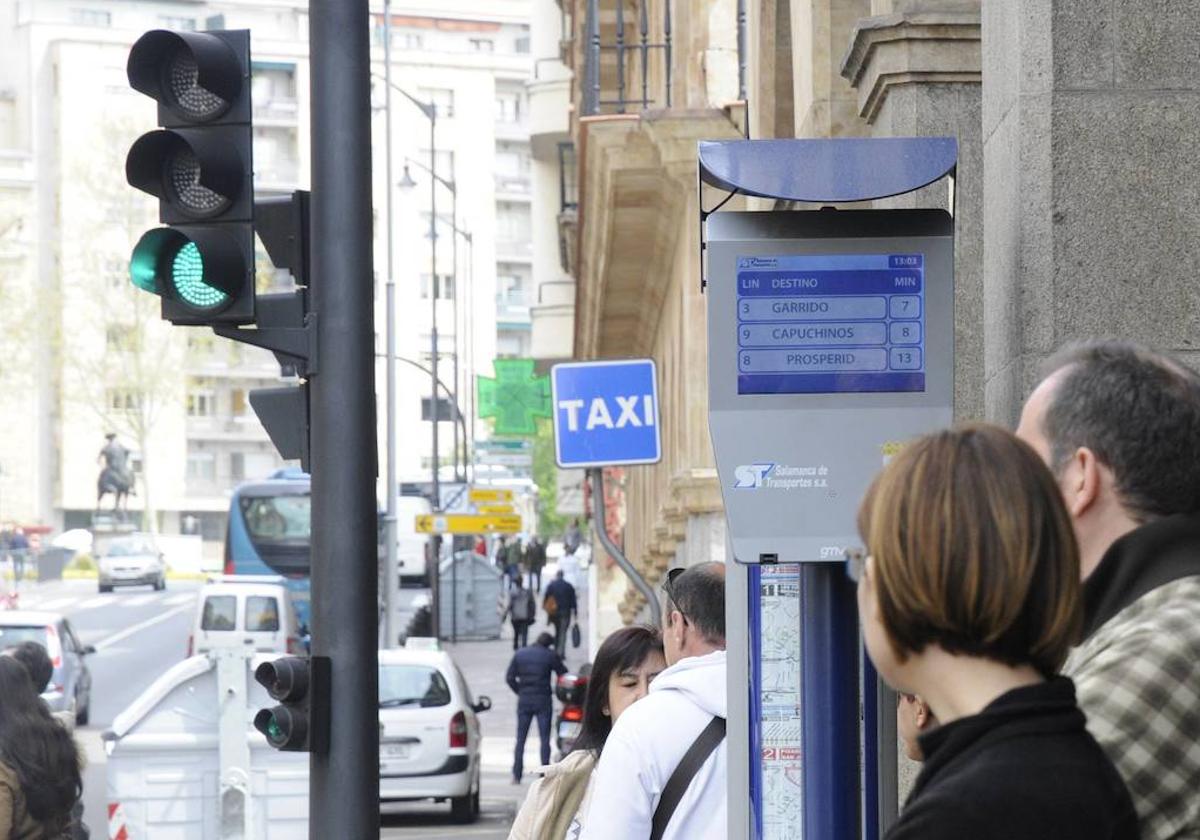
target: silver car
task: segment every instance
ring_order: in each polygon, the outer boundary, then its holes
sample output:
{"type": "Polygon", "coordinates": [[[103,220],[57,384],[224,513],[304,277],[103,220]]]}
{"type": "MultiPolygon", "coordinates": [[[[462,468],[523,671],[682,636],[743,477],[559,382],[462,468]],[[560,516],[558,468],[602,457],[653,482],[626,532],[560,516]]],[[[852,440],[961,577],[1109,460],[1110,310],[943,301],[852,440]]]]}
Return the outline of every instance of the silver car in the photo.
{"type": "Polygon", "coordinates": [[[150,585],[156,590],[163,590],[166,586],[165,576],[166,568],[164,556],[150,537],[132,536],[114,539],[103,550],[99,557],[98,588],[101,593],[111,592],[115,586],[134,585],[150,585]]]}
{"type": "Polygon", "coordinates": [[[0,652],[32,640],[45,647],[54,667],[50,682],[42,696],[53,712],[73,711],[78,725],[87,725],[90,713],[90,696],[92,681],[85,657],[96,652],[94,647],[82,645],[65,617],[57,613],[27,610],[0,610],[0,652]]]}

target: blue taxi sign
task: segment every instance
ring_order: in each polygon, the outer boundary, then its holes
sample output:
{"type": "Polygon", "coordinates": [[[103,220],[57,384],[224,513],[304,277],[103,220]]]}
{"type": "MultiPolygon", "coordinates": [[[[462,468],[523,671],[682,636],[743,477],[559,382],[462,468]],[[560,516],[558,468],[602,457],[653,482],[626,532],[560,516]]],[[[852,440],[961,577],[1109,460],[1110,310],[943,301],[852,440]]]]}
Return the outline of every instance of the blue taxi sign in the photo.
{"type": "Polygon", "coordinates": [[[556,458],[559,468],[574,468],[657,463],[661,458],[661,445],[656,368],[653,359],[627,359],[555,364],[551,372],[556,458]]]}

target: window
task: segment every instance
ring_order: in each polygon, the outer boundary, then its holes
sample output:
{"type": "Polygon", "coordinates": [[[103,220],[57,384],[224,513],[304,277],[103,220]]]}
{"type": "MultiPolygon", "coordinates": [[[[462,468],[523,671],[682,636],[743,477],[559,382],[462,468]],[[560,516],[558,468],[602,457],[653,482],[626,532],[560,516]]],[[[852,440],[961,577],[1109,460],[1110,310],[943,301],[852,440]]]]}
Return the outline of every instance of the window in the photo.
{"type": "MultiPolygon", "coordinates": [[[[453,150],[439,150],[434,157],[434,166],[436,174],[441,178],[452,183],[454,182],[454,174],[455,162],[453,150]]],[[[427,194],[428,182],[427,183],[428,174],[421,166],[429,167],[430,159],[430,152],[429,148],[422,148],[414,159],[420,166],[410,167],[410,174],[419,185],[423,185],[425,189],[421,194],[427,194]]]]}
{"type": "Polygon", "coordinates": [[[279,632],[280,626],[278,600],[271,596],[248,596],[246,600],[245,613],[245,631],[250,632],[279,632]]]}
{"type": "Polygon", "coordinates": [[[524,110],[521,91],[504,91],[497,91],[495,103],[495,117],[498,122],[512,124],[521,122],[524,110]]]}
{"type": "Polygon", "coordinates": [[[515,39],[514,46],[515,52],[519,54],[526,54],[530,53],[530,37],[526,35],[524,36],[519,36],[515,39]]]}
{"type": "Polygon", "coordinates": [[[216,394],[213,388],[211,380],[200,378],[191,380],[186,398],[186,412],[189,417],[213,417],[217,412],[217,405],[216,394]]]}
{"type": "Polygon", "coordinates": [[[246,527],[256,546],[260,540],[275,541],[294,541],[307,544],[311,537],[311,501],[309,495],[282,495],[261,497],[243,497],[240,501],[246,527]]]}
{"type": "Polygon", "coordinates": [[[236,619],[237,601],[236,596],[227,595],[223,596],[210,596],[206,598],[202,609],[201,624],[201,630],[208,631],[234,631],[236,627],[236,619]]]}
{"type": "Polygon", "coordinates": [[[246,390],[239,388],[233,388],[230,393],[230,411],[233,417],[244,417],[247,412],[247,401],[246,390]]]}
{"type": "Polygon", "coordinates": [[[241,452],[234,452],[230,454],[230,476],[232,480],[240,481],[245,479],[245,455],[241,452]]]}
{"type": "Polygon", "coordinates": [[[160,16],[161,28],[177,31],[195,31],[196,27],[196,22],[194,18],[171,16],[160,16]]]}
{"type": "MultiPolygon", "coordinates": [[[[435,292],[438,300],[452,300],[454,297],[454,279],[452,275],[443,274],[439,274],[437,280],[435,292]]],[[[422,299],[428,300],[430,296],[430,282],[431,276],[428,272],[420,275],[420,295],[422,299]]]]}
{"type": "Polygon", "coordinates": [[[417,98],[425,102],[435,105],[437,118],[452,118],[454,114],[454,93],[453,89],[437,88],[418,88],[417,98]]]}
{"type": "Polygon", "coordinates": [[[471,50],[475,52],[488,53],[494,52],[495,46],[493,39],[476,38],[469,40],[471,50]]]}
{"type": "Polygon", "coordinates": [[[527,206],[503,203],[496,203],[496,239],[501,242],[528,242],[531,238],[531,221],[527,206]]]}
{"type": "Polygon", "coordinates": [[[107,27],[111,26],[111,13],[107,11],[94,9],[77,9],[70,10],[69,16],[70,22],[77,25],[101,27],[107,27]]]}
{"type": "Polygon", "coordinates": [[[379,708],[396,708],[405,706],[426,707],[446,706],[451,702],[451,695],[448,684],[442,674],[436,669],[428,666],[410,665],[389,665],[381,664],[379,668],[379,708]]]}
{"type": "Polygon", "coordinates": [[[216,477],[216,457],[214,453],[200,452],[189,452],[187,456],[186,476],[188,480],[214,481],[216,477]]]}
{"type": "Polygon", "coordinates": [[[113,388],[106,391],[106,404],[109,410],[116,412],[131,412],[140,410],[142,403],[142,395],[133,389],[121,388],[113,388]]]}

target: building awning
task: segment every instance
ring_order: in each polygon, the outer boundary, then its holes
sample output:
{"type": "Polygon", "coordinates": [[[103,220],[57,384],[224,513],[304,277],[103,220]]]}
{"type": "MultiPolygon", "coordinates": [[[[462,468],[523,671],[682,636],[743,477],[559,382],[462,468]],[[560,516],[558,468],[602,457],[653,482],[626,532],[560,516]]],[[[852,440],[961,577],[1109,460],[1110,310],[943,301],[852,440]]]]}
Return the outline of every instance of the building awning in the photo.
{"type": "Polygon", "coordinates": [[[817,203],[837,203],[875,200],[910,192],[931,184],[954,171],[957,159],[957,140],[952,137],[901,137],[897,138],[858,138],[703,141],[699,143],[699,166],[702,180],[711,186],[751,196],[817,203]]]}

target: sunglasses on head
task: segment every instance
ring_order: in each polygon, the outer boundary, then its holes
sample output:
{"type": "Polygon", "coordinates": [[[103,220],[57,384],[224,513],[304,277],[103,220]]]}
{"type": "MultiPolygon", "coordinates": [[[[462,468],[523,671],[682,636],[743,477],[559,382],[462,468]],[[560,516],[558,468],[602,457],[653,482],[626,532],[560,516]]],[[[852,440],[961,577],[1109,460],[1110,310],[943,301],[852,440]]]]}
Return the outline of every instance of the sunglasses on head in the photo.
{"type": "Polygon", "coordinates": [[[685,622],[688,621],[688,617],[679,605],[673,590],[673,584],[677,579],[686,569],[682,567],[669,569],[662,585],[662,589],[666,595],[670,606],[681,614],[685,622]]]}

